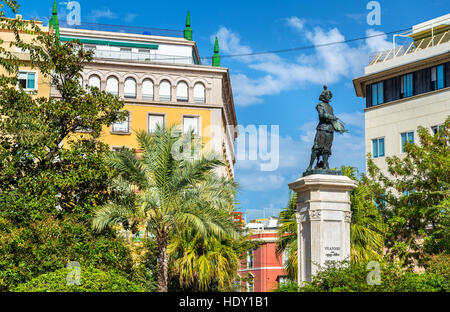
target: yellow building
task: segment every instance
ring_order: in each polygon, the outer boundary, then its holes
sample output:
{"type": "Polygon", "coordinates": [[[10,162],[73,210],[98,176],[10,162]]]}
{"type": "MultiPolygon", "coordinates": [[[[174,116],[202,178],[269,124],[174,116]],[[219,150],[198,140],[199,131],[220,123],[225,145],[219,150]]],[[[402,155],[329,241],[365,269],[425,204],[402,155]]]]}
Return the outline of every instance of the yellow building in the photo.
{"type": "MultiPolygon", "coordinates": [[[[0,46],[9,52],[25,63],[19,67],[18,80],[18,86],[20,85],[28,93],[37,97],[49,97],[50,93],[50,79],[42,74],[38,68],[31,67],[29,53],[26,52],[15,46],[10,46],[11,42],[15,42],[14,34],[12,30],[0,28],[0,46]]],[[[26,43],[30,43],[36,35],[30,32],[21,31],[20,34],[22,40],[26,43]]],[[[48,33],[48,28],[43,26],[42,22],[36,21],[32,21],[43,31],[48,33]]],[[[8,72],[2,67],[0,67],[0,73],[5,75],[8,72]]],[[[21,19],[21,15],[16,15],[16,18],[21,19]]]]}
{"type": "MultiPolygon", "coordinates": [[[[109,145],[113,150],[122,147],[137,148],[136,131],[141,130],[152,132],[158,123],[164,126],[175,125],[181,126],[183,131],[193,130],[197,138],[203,144],[203,151],[212,151],[222,156],[227,166],[220,169],[220,174],[234,178],[234,141],[237,137],[237,123],[228,68],[220,67],[217,41],[214,49],[215,53],[212,62],[212,66],[201,63],[196,43],[192,39],[188,12],[185,31],[174,31],[125,26],[84,24],[73,27],[60,21],[58,32],[62,42],[78,39],[86,49],[94,50],[94,60],[84,67],[81,84],[91,86],[95,86],[124,100],[125,104],[124,109],[129,113],[126,121],[105,127],[101,135],[101,140],[109,145]]],[[[53,88],[50,93],[52,97],[58,97],[57,91],[53,88]]]]}

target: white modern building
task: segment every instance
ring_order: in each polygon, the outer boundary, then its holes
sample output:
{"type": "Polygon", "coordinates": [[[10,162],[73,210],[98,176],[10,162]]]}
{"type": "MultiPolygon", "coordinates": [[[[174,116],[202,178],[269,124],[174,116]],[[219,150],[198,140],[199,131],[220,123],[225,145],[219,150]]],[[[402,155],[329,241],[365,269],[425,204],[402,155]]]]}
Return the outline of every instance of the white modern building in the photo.
{"type": "Polygon", "coordinates": [[[450,114],[450,13],[438,18],[413,26],[410,31],[394,35],[393,46],[390,50],[379,52],[371,61],[365,69],[364,75],[353,80],[357,96],[366,98],[365,119],[365,152],[371,154],[377,166],[386,174],[387,170],[385,157],[404,154],[403,145],[405,141],[418,142],[417,129],[418,125],[429,128],[433,132],[438,131],[439,127],[450,114]],[[400,39],[407,42],[402,45],[397,44],[400,39]]]}

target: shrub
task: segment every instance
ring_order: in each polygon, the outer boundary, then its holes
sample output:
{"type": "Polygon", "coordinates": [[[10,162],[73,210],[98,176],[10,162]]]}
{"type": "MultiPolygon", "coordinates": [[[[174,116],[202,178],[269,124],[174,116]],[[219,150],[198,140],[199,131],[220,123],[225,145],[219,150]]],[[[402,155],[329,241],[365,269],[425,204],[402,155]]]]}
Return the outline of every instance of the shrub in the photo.
{"type": "Polygon", "coordinates": [[[71,261],[77,261],[84,267],[92,266],[104,271],[116,270],[131,276],[133,275],[133,264],[129,249],[125,245],[114,233],[105,233],[101,235],[96,235],[90,230],[89,225],[78,222],[75,218],[65,218],[61,220],[52,217],[48,217],[43,220],[34,222],[26,227],[17,227],[7,222],[0,222],[0,291],[7,291],[11,288],[44,274],[63,268],[71,261]]]}
{"type": "Polygon", "coordinates": [[[304,292],[437,292],[450,291],[449,280],[442,271],[438,273],[430,271],[422,274],[417,273],[403,269],[399,265],[390,263],[380,263],[380,285],[369,285],[366,278],[373,269],[367,269],[366,263],[360,263],[350,264],[346,262],[335,263],[331,263],[324,269],[318,272],[311,282],[306,283],[299,291],[304,292]]]}
{"type": "Polygon", "coordinates": [[[272,290],[274,292],[298,292],[299,290],[297,282],[295,281],[288,280],[287,282],[282,283],[278,283],[278,287],[272,290]]]}
{"type": "Polygon", "coordinates": [[[73,284],[73,285],[67,283],[67,277],[71,270],[63,268],[50,273],[43,274],[26,283],[19,285],[11,291],[20,292],[143,292],[144,290],[141,286],[128,280],[127,278],[113,271],[109,272],[102,271],[91,267],[85,269],[81,266],[81,280],[80,285],[73,284]]]}

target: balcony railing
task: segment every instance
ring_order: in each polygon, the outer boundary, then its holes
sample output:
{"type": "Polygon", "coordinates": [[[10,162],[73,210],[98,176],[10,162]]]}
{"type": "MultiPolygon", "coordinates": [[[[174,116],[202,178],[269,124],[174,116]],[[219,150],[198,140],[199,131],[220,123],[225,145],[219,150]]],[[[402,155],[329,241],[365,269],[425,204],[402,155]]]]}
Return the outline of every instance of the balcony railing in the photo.
{"type": "Polygon", "coordinates": [[[94,58],[101,59],[108,59],[129,61],[138,62],[158,62],[178,64],[195,64],[193,57],[185,56],[165,55],[148,53],[148,52],[115,51],[99,50],[94,50],[94,58]]]}

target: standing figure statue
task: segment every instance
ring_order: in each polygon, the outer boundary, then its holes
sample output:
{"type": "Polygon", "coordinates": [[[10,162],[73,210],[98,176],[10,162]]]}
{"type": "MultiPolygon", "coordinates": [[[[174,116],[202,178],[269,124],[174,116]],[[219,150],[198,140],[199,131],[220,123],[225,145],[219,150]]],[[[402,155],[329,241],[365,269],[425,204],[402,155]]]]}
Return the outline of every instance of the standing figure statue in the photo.
{"type": "Polygon", "coordinates": [[[339,120],[334,114],[332,106],[329,103],[332,97],[331,91],[327,90],[327,86],[323,85],[323,90],[319,98],[320,103],[316,106],[319,116],[319,123],[316,129],[316,133],[312,150],[310,163],[305,172],[311,171],[315,160],[318,160],[314,169],[329,169],[328,159],[331,154],[331,149],[334,135],[334,131],[341,133],[347,132],[342,121],[339,120]],[[322,156],[322,161],[320,161],[320,156],[322,156]]]}

